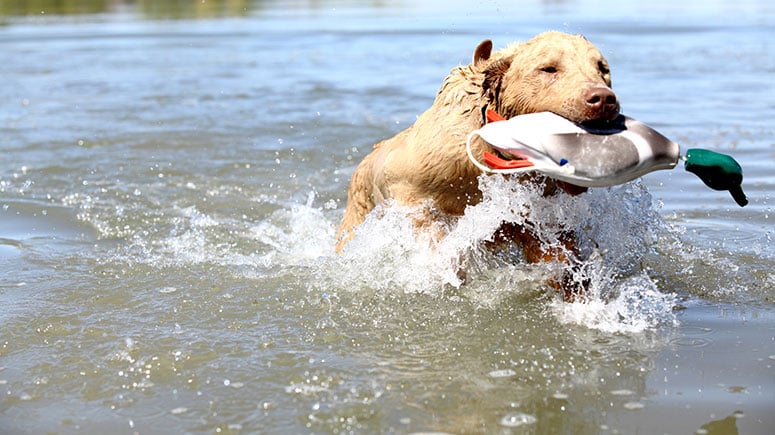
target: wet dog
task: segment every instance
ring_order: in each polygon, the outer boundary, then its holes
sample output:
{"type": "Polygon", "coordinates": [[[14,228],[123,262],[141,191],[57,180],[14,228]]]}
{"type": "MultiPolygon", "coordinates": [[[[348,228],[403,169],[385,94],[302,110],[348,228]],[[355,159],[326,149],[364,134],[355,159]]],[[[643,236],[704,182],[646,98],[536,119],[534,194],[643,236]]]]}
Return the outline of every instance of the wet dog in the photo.
{"type": "MultiPolygon", "coordinates": [[[[619,101],[612,90],[608,63],[598,49],[583,36],[547,31],[530,40],[492,52],[492,41],[485,40],[476,47],[471,65],[455,67],[444,81],[431,107],[417,118],[413,125],[391,138],[375,144],[373,151],[359,164],[351,179],[346,210],[338,232],[337,252],[352,238],[356,227],[361,224],[376,205],[389,198],[409,206],[431,205],[427,213],[417,219],[418,227],[429,226],[439,216],[461,216],[467,206],[480,202],[482,198],[477,179],[482,172],[467,159],[466,140],[468,133],[481,127],[486,121],[483,115],[487,108],[506,118],[529,113],[550,111],[577,123],[607,122],[619,115],[619,101]]],[[[494,237],[495,243],[503,240],[519,244],[526,260],[531,262],[554,261],[572,265],[578,253],[575,235],[569,230],[561,236],[562,247],[545,246],[529,229],[512,224],[504,224],[494,237]]],[[[573,195],[583,193],[587,189],[533,175],[519,178],[524,183],[545,183],[544,195],[552,197],[560,188],[573,195]]],[[[550,283],[569,299],[582,290],[583,285],[571,280],[567,272],[550,283]]],[[[478,140],[471,145],[475,156],[485,151],[494,152],[485,142],[478,140]]]]}

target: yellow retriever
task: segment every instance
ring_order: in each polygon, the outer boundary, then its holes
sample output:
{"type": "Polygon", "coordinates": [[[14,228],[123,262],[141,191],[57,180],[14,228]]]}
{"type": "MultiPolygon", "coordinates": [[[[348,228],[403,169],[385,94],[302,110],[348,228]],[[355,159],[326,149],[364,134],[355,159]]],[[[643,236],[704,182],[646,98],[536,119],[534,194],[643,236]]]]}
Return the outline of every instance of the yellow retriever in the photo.
{"type": "MultiPolygon", "coordinates": [[[[425,214],[425,220],[431,220],[440,213],[455,216],[463,215],[466,206],[478,203],[481,199],[477,178],[482,172],[468,160],[465,143],[468,133],[484,125],[483,109],[488,108],[507,118],[533,112],[550,111],[577,123],[613,120],[619,114],[619,102],[612,90],[608,63],[598,49],[581,35],[571,35],[559,32],[545,32],[524,43],[514,44],[492,53],[492,41],[484,40],[475,50],[472,64],[454,68],[444,81],[431,107],[417,118],[413,125],[391,138],[376,144],[373,151],[365,157],[352,176],[346,210],[338,232],[337,252],[353,237],[354,229],[361,224],[376,205],[389,198],[406,205],[420,205],[430,200],[435,212],[425,214]]],[[[550,248],[542,245],[535,235],[522,227],[503,225],[495,239],[507,239],[520,245],[528,262],[559,261],[570,264],[567,252],[576,255],[575,237],[569,231],[563,238],[566,249],[550,248]]],[[[587,189],[547,179],[546,196],[554,195],[557,185],[572,194],[582,193],[587,189]]],[[[565,276],[551,283],[569,298],[580,289],[565,276]]],[[[474,155],[481,156],[483,151],[495,152],[485,143],[479,140],[472,143],[474,155]]],[[[522,177],[523,182],[538,182],[542,177],[522,177]]],[[[421,226],[429,222],[417,222],[421,226]]]]}

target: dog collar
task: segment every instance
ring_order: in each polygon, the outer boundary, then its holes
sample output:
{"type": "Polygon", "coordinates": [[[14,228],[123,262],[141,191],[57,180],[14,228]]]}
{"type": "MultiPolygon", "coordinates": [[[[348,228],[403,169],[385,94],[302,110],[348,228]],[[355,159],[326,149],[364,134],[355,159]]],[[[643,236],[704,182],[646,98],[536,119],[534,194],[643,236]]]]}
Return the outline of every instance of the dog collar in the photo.
{"type": "MultiPolygon", "coordinates": [[[[484,150],[483,155],[484,162],[491,168],[497,170],[506,170],[526,168],[534,166],[532,162],[523,156],[514,153],[514,159],[505,159],[484,150]]],[[[506,121],[507,119],[485,105],[481,108],[484,126],[493,122],[506,121]]]]}
{"type": "Polygon", "coordinates": [[[503,121],[507,119],[493,110],[488,108],[488,105],[485,104],[481,109],[483,125],[485,125],[491,122],[503,121]]]}

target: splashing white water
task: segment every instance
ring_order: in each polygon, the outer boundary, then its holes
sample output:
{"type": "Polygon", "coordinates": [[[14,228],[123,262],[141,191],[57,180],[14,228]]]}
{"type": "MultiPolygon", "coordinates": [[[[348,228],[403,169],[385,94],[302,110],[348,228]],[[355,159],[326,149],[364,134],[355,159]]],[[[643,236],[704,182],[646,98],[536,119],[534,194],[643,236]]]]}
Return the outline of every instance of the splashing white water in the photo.
{"type": "Polygon", "coordinates": [[[582,301],[569,303],[555,299],[550,304],[550,309],[561,322],[581,325],[606,332],[640,332],[661,325],[677,325],[677,320],[672,311],[677,302],[675,294],[664,294],[659,291],[654,283],[645,273],[641,273],[618,282],[612,282],[610,287],[603,289],[593,289],[591,294],[582,301]],[[601,290],[610,296],[601,296],[601,290]]]}
{"type": "Polygon", "coordinates": [[[265,264],[296,265],[303,265],[322,257],[332,255],[335,240],[334,227],[325,217],[322,209],[313,207],[315,196],[314,192],[310,192],[304,205],[294,205],[289,209],[279,209],[268,218],[260,222],[250,230],[251,235],[257,240],[271,247],[260,255],[261,262],[265,264]]]}
{"type": "Polygon", "coordinates": [[[247,277],[266,276],[295,268],[309,278],[311,289],[326,294],[341,292],[362,293],[423,293],[442,296],[450,291],[484,307],[492,307],[517,294],[528,303],[538,303],[536,295],[554,293],[545,283],[547,277],[561,273],[565,264],[526,264],[517,246],[508,246],[496,252],[483,248],[505,221],[530,228],[545,244],[561,249],[560,237],[563,231],[572,230],[579,240],[581,257],[572,278],[588,284],[589,292],[580,302],[570,303],[554,300],[547,307],[559,321],[607,331],[638,331],[675,322],[672,310],[674,296],[661,293],[655,283],[641,267],[644,256],[658,256],[652,248],[659,236],[667,230],[645,188],[637,182],[606,189],[595,189],[575,197],[564,194],[546,198],[542,194],[543,187],[495,176],[480,178],[483,201],[469,208],[462,217],[441,219],[429,228],[417,229],[413,215],[430,212],[428,206],[412,208],[389,202],[378,207],[356,231],[355,237],[339,255],[333,253],[335,221],[341,216],[329,206],[315,207],[315,195],[310,193],[305,204],[283,204],[257,222],[236,219],[231,216],[214,217],[192,207],[171,210],[164,225],[138,231],[128,239],[131,245],[113,259],[160,266],[219,265],[247,277]]]}
{"type": "Polygon", "coordinates": [[[437,224],[429,230],[418,230],[413,223],[412,214],[428,212],[388,203],[378,209],[357,229],[355,238],[347,245],[342,255],[330,258],[329,271],[334,273],[338,287],[357,291],[365,288],[382,291],[441,293],[446,288],[463,286],[465,295],[484,305],[496,304],[502,294],[531,293],[547,274],[558,274],[563,265],[556,264],[526,265],[516,247],[495,253],[483,249],[482,242],[489,241],[504,221],[526,226],[536,233],[545,244],[561,248],[560,234],[570,228],[578,237],[583,258],[573,278],[588,283],[589,291],[579,302],[571,303],[555,300],[549,307],[561,322],[578,324],[605,331],[640,331],[676,321],[672,309],[676,296],[661,293],[652,279],[639,268],[644,255],[653,255],[652,245],[666,228],[645,188],[638,182],[605,189],[592,189],[586,194],[574,197],[563,194],[548,198],[541,195],[542,187],[523,183],[497,176],[480,178],[484,201],[468,208],[462,217],[437,224]],[[433,237],[439,233],[447,234],[438,240],[433,237]],[[466,271],[466,280],[461,279],[461,269],[466,271]]]}

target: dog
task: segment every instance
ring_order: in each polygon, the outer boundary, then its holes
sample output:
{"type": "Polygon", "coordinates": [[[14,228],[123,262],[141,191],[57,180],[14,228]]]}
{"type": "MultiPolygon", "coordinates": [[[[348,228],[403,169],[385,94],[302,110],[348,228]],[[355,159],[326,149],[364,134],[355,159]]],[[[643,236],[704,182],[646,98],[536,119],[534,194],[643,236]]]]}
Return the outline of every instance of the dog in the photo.
{"type": "MultiPolygon", "coordinates": [[[[418,227],[428,227],[440,216],[461,216],[467,206],[476,204],[483,199],[476,180],[482,172],[469,161],[466,151],[466,135],[486,124],[485,110],[492,110],[506,119],[523,114],[548,111],[580,124],[607,123],[619,116],[620,104],[612,88],[608,62],[598,49],[583,36],[551,31],[543,33],[523,43],[515,43],[493,53],[491,40],[484,40],[475,48],[472,64],[453,68],[442,84],[431,107],[419,116],[413,125],[391,138],[378,143],[357,167],[351,179],[346,209],[337,234],[337,253],[354,235],[354,230],[378,204],[388,199],[410,206],[431,204],[432,210],[415,220],[418,227]]],[[[573,268],[578,255],[576,236],[569,230],[561,235],[562,248],[545,246],[529,229],[505,222],[493,238],[494,242],[509,241],[519,245],[527,262],[561,262],[573,268]]],[[[545,183],[544,196],[553,196],[561,189],[574,196],[585,192],[586,188],[535,175],[519,177],[522,183],[545,183]]],[[[570,300],[583,291],[584,285],[572,280],[567,268],[563,276],[551,280],[550,284],[570,300]]],[[[483,152],[498,153],[482,140],[472,142],[472,154],[481,156],[483,152]]]]}

